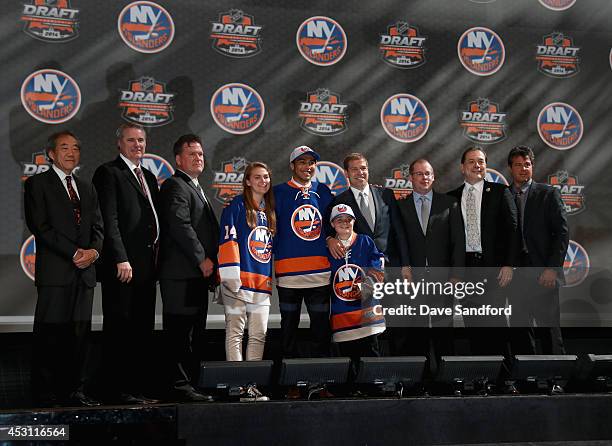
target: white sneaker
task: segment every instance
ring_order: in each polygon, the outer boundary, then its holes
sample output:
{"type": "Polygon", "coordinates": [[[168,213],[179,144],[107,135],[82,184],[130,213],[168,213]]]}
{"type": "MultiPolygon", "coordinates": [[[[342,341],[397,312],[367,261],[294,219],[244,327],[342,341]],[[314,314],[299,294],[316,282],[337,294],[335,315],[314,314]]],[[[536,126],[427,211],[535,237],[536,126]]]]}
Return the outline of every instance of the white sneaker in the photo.
{"type": "Polygon", "coordinates": [[[241,388],[240,398],[240,402],[250,402],[265,401],[269,401],[270,399],[269,397],[264,395],[259,391],[255,385],[249,385],[245,388],[241,388]]]}

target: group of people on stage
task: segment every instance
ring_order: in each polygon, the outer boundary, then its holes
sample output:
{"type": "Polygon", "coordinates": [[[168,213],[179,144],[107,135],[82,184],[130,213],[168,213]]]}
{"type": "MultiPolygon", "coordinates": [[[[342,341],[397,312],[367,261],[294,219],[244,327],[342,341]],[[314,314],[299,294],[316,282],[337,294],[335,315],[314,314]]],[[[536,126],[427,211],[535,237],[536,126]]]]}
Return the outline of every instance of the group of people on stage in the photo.
{"type": "MultiPolygon", "coordinates": [[[[336,354],[352,357],[379,356],[378,335],[385,330],[385,318],[375,310],[371,290],[391,267],[406,281],[426,280],[457,281],[486,279],[490,302],[506,299],[500,290],[517,281],[529,281],[542,290],[530,313],[544,312],[556,322],[543,331],[545,352],[563,353],[559,322],[558,286],[563,280],[562,267],[568,243],[568,226],[558,190],[532,181],[534,157],[531,148],[520,146],[509,151],[508,162],[513,181],[510,187],[486,181],[486,154],[480,147],[470,147],[462,154],[460,168],[466,182],[446,195],[433,191],[434,169],[425,158],[412,161],[409,171],[414,193],[406,199],[396,200],[392,191],[369,183],[368,161],[362,153],[350,153],[343,161],[351,188],[334,197],[326,185],[312,181],[320,156],[314,149],[300,145],[289,156],[291,179],[272,187],[272,173],[264,162],[251,162],[244,172],[242,192],[225,207],[219,221],[198,180],[205,166],[204,148],[199,136],[190,134],[179,137],[173,147],[177,172],[159,187],[155,176],[140,164],[148,143],[143,126],[123,123],[116,132],[119,157],[97,168],[91,184],[72,174],[80,161],[80,141],[68,130],[50,135],[46,149],[53,166],[46,172],[29,178],[25,184],[25,211],[27,224],[37,241],[35,282],[38,294],[34,325],[33,389],[40,404],[60,404],[68,398],[72,403],[90,406],[99,404],[89,393],[88,341],[95,284],[102,282],[104,375],[112,385],[108,399],[130,404],[149,404],[157,401],[145,395],[146,365],[154,327],[156,284],[159,279],[163,308],[163,325],[173,368],[172,397],[189,401],[212,401],[211,397],[196,389],[210,290],[224,307],[226,325],[225,346],[227,361],[263,359],[274,273],[281,317],[282,353],[284,357],[299,357],[297,337],[303,300],[310,318],[311,356],[329,356],[333,344],[336,354]]],[[[393,329],[390,335],[391,354],[424,354],[434,363],[436,355],[452,353],[452,319],[428,319],[421,328],[393,329]]],[[[468,332],[473,354],[501,354],[507,330],[479,328],[468,332]]],[[[534,329],[516,329],[512,353],[535,353],[536,338],[534,329]]],[[[267,400],[256,388],[250,386],[244,399],[267,400]]]]}

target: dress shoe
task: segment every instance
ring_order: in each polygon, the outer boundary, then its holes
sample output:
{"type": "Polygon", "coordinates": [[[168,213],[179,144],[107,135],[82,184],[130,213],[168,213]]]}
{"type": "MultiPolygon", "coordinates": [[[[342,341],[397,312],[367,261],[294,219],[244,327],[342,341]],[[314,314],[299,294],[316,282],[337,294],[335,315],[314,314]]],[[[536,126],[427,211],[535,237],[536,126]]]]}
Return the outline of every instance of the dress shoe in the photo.
{"type": "Polygon", "coordinates": [[[194,387],[188,384],[178,387],[174,387],[174,393],[180,401],[191,402],[213,402],[214,400],[212,396],[201,393],[194,389],[194,387]]]}
{"type": "Polygon", "coordinates": [[[135,404],[139,405],[154,404],[159,403],[159,400],[148,398],[140,394],[136,395],[126,393],[122,393],[119,398],[120,402],[124,404],[135,404]]]}
{"type": "Polygon", "coordinates": [[[75,403],[79,405],[87,407],[91,407],[100,406],[101,404],[100,402],[92,398],[86,394],[82,391],[74,391],[70,396],[70,402],[75,403]]]}

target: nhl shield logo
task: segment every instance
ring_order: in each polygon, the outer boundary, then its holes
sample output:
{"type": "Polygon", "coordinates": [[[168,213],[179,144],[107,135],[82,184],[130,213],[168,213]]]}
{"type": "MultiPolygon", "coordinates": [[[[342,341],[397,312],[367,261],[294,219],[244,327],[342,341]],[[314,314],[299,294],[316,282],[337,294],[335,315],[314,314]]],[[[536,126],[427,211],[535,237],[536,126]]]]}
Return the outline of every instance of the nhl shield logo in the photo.
{"type": "Polygon", "coordinates": [[[565,274],[566,287],[573,287],[579,285],[585,280],[589,273],[590,265],[590,260],[587,252],[583,246],[571,239],[569,242],[568,248],[563,266],[564,276],[565,274]]]}
{"type": "Polygon", "coordinates": [[[344,170],[336,164],[328,161],[319,161],[316,165],[315,172],[312,179],[312,183],[321,183],[328,186],[334,196],[346,191],[350,186],[344,170]]]}
{"type": "Polygon", "coordinates": [[[81,93],[78,84],[67,74],[57,70],[49,69],[43,69],[30,74],[24,81],[21,88],[21,101],[26,111],[37,120],[49,124],[57,124],[65,122],[75,116],[81,106],[81,93]]]}
{"type": "Polygon", "coordinates": [[[148,152],[143,155],[141,162],[144,167],[153,173],[156,177],[159,186],[161,186],[166,179],[174,175],[174,169],[170,163],[166,160],[160,156],[148,152]]]}
{"type": "Polygon", "coordinates": [[[333,65],[341,60],[344,56],[346,52],[348,43],[346,35],[343,29],[339,23],[329,17],[315,16],[304,21],[300,26],[296,34],[296,44],[301,55],[309,62],[316,65],[323,66],[333,65]]]}
{"type": "Polygon", "coordinates": [[[547,8],[556,11],[562,11],[570,8],[575,4],[576,0],[539,0],[542,5],[547,8]]]}
{"type": "Polygon", "coordinates": [[[215,171],[212,187],[216,190],[215,198],[224,205],[226,205],[236,196],[243,192],[242,182],[246,166],[250,163],[245,158],[235,157],[230,160],[221,162],[221,171],[215,171]]]}
{"type": "Polygon", "coordinates": [[[380,116],[382,127],[389,136],[397,141],[405,143],[415,142],[424,137],[429,127],[430,120],[428,111],[424,103],[418,98],[412,95],[401,93],[390,97],[386,100],[381,109],[380,116]]]}
{"type": "Polygon", "coordinates": [[[406,21],[400,21],[387,27],[387,33],[380,36],[379,47],[383,60],[390,65],[397,68],[406,69],[416,68],[425,64],[425,49],[424,45],[426,38],[420,35],[417,28],[410,26],[406,21]]]}
{"type": "Polygon", "coordinates": [[[334,295],[339,299],[347,302],[351,302],[361,300],[363,282],[365,277],[365,273],[362,268],[354,264],[344,264],[335,273],[332,286],[333,287],[334,295]]]}
{"type": "Polygon", "coordinates": [[[238,83],[231,83],[221,87],[212,95],[210,107],[212,116],[215,122],[219,127],[228,132],[234,134],[246,134],[251,132],[258,128],[263,121],[265,114],[265,108],[264,103],[260,95],[250,86],[238,83]]]}
{"type": "Polygon", "coordinates": [[[323,88],[312,92],[308,92],[306,101],[300,103],[300,110],[298,115],[301,120],[300,127],[309,133],[321,136],[331,136],[339,134],[343,132],[347,129],[347,120],[348,116],[347,111],[348,105],[341,103],[339,95],[323,88]]]}
{"type": "Polygon", "coordinates": [[[497,183],[502,184],[506,186],[510,185],[509,184],[507,180],[504,176],[503,174],[496,170],[491,168],[486,168],[485,180],[489,182],[497,183]]]}
{"type": "Polygon", "coordinates": [[[580,141],[583,135],[583,122],[580,115],[575,108],[565,103],[555,102],[544,107],[539,114],[537,121],[538,132],[542,140],[550,147],[557,150],[567,150],[576,146],[580,141]]]}
{"type": "Polygon", "coordinates": [[[307,241],[312,241],[316,240],[320,237],[322,229],[322,219],[320,211],[314,206],[309,204],[299,206],[293,213],[291,219],[291,226],[295,235],[301,239],[307,241]]]}
{"type": "Polygon", "coordinates": [[[24,4],[21,19],[24,23],[23,31],[32,37],[47,42],[66,42],[74,39],[78,36],[79,22],[78,16],[80,10],[71,8],[70,0],[30,0],[29,4],[24,4]]]}
{"type": "Polygon", "coordinates": [[[413,191],[412,184],[409,178],[410,175],[409,170],[409,165],[402,165],[398,168],[393,168],[391,174],[393,176],[385,178],[385,185],[384,187],[392,190],[395,196],[396,200],[404,199],[411,195],[412,191],[413,191]]]}
{"type": "Polygon", "coordinates": [[[481,27],[476,27],[466,30],[458,41],[457,49],[460,62],[470,73],[480,76],[488,76],[493,74],[500,70],[504,63],[505,59],[505,48],[502,40],[495,32],[487,28],[481,27]]]}
{"type": "Polygon", "coordinates": [[[537,46],[537,54],[536,59],[538,62],[538,67],[539,71],[549,76],[559,78],[568,78],[579,72],[579,61],[578,54],[580,48],[574,46],[572,38],[560,32],[556,32],[543,37],[543,44],[537,46]]]}
{"type": "Polygon", "coordinates": [[[468,140],[484,144],[491,144],[499,142],[506,138],[506,113],[499,111],[498,104],[492,102],[486,98],[479,98],[475,101],[468,103],[468,110],[462,112],[460,118],[460,123],[464,130],[463,134],[468,140]]]}
{"type": "Polygon", "coordinates": [[[211,30],[210,37],[213,41],[212,46],[214,50],[223,55],[238,58],[244,58],[254,56],[260,52],[262,43],[261,34],[262,26],[255,26],[254,16],[246,14],[241,10],[237,9],[231,9],[230,11],[219,14],[218,22],[213,22],[211,30]]]}
{"type": "Polygon", "coordinates": [[[566,171],[562,170],[548,176],[548,183],[559,190],[566,211],[568,215],[575,215],[585,210],[584,185],[580,185],[576,176],[571,175],[566,171]]]}
{"type": "Polygon", "coordinates": [[[36,244],[34,236],[32,235],[25,240],[21,248],[20,253],[20,263],[23,270],[27,277],[28,277],[32,280],[35,280],[35,271],[36,249],[36,244]]]}
{"type": "Polygon", "coordinates": [[[170,45],[173,39],[175,30],[173,19],[167,10],[155,3],[148,1],[136,1],[129,4],[120,12],[117,25],[119,34],[126,45],[136,51],[143,53],[156,53],[164,50],[170,45]]]}
{"type": "Polygon", "coordinates": [[[266,226],[256,226],[250,233],[248,239],[248,247],[249,253],[253,259],[260,263],[269,263],[272,256],[272,233],[266,226]]]}
{"type": "Polygon", "coordinates": [[[173,121],[173,101],[175,94],[166,91],[166,84],[158,81],[151,77],[141,77],[140,79],[131,81],[127,90],[121,90],[119,107],[123,109],[122,116],[125,120],[146,126],[153,127],[161,126],[169,123],[173,121]]]}

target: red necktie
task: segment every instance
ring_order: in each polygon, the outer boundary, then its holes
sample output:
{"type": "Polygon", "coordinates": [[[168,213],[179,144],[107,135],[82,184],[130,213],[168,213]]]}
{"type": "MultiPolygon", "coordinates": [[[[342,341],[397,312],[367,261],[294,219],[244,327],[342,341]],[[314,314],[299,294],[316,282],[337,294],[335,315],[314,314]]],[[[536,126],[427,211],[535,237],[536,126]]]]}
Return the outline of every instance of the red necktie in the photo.
{"type": "Polygon", "coordinates": [[[74,217],[76,225],[80,225],[81,219],[81,212],[80,201],[78,196],[72,184],[72,176],[66,176],[67,187],[71,203],[73,207],[74,217]]]}

